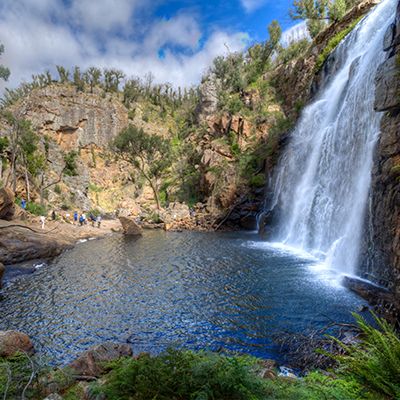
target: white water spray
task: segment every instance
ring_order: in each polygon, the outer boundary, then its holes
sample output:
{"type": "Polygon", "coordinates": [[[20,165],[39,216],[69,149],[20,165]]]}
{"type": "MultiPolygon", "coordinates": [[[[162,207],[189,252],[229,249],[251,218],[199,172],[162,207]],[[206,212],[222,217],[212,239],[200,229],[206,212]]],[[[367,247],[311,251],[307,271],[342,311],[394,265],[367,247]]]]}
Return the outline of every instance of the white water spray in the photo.
{"type": "Polygon", "coordinates": [[[316,101],[305,109],[278,166],[274,182],[274,197],[272,207],[279,207],[279,228],[278,241],[304,250],[322,259],[326,266],[340,273],[354,274],[357,266],[365,212],[371,180],[374,147],[379,135],[381,115],[373,110],[375,91],[374,80],[378,66],[384,61],[383,38],[387,28],[394,18],[397,0],[384,0],[363,19],[353,31],[337,49],[335,55],[339,68],[331,78],[330,83],[319,94],[316,101]]]}

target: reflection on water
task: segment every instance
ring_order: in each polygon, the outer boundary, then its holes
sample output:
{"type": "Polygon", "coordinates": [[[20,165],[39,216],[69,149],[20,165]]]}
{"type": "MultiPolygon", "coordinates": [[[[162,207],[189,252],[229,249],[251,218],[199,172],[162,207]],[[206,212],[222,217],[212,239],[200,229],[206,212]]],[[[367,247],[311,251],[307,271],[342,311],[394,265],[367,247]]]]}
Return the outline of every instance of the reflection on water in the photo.
{"type": "Polygon", "coordinates": [[[15,329],[24,331],[32,337],[36,345],[56,363],[65,363],[90,346],[107,340],[131,343],[135,353],[145,351],[156,353],[171,346],[195,349],[206,348],[214,350],[222,348],[263,357],[278,357],[270,336],[282,330],[300,331],[310,326],[319,326],[327,323],[328,318],[343,321],[351,320],[349,313],[361,304],[360,300],[342,288],[329,286],[316,278],[309,268],[311,261],[266,248],[255,248],[252,244],[259,239],[254,235],[201,233],[169,233],[152,231],[137,239],[115,236],[80,244],[34,274],[23,276],[9,282],[2,291],[3,296],[0,329],[15,329]]]}

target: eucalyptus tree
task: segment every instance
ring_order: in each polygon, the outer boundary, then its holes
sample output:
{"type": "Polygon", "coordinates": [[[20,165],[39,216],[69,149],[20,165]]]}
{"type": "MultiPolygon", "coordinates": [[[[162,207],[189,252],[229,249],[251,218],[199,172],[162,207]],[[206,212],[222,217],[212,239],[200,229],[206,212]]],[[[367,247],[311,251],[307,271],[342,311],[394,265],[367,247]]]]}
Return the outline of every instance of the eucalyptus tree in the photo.
{"type": "Polygon", "coordinates": [[[120,158],[130,162],[136,168],[149,184],[153,192],[158,209],[160,209],[159,190],[159,181],[165,171],[171,164],[171,148],[169,140],[163,138],[157,135],[151,135],[145,132],[144,130],[133,125],[129,125],[126,129],[122,130],[114,140],[112,146],[120,158]]]}

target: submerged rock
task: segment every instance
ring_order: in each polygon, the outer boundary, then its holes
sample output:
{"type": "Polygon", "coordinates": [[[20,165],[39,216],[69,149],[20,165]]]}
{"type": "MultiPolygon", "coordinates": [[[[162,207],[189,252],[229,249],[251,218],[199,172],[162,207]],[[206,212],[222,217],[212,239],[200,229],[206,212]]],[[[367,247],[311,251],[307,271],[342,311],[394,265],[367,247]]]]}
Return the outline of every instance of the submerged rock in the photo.
{"type": "Polygon", "coordinates": [[[123,228],[123,233],[126,235],[135,236],[142,235],[143,231],[141,226],[137,224],[135,220],[134,219],[130,217],[120,216],[119,219],[123,228]]]}
{"type": "Polygon", "coordinates": [[[0,331],[0,357],[11,357],[20,352],[31,354],[34,352],[34,347],[29,337],[25,334],[21,332],[9,330],[10,331],[0,331]]]}
{"type": "Polygon", "coordinates": [[[68,366],[73,370],[75,374],[84,377],[99,377],[105,372],[105,368],[104,364],[111,361],[116,360],[124,356],[132,356],[132,348],[127,344],[119,344],[107,342],[103,344],[94,346],[87,350],[68,366]]]}

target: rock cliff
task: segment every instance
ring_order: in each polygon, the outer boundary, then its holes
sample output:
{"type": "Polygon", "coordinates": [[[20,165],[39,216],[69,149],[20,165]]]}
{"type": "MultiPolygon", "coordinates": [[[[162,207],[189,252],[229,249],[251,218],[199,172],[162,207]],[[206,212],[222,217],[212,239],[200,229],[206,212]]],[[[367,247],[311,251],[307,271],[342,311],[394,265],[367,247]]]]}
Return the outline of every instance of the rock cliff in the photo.
{"type": "Polygon", "coordinates": [[[367,278],[384,285],[395,291],[396,295],[400,298],[400,81],[399,77],[400,71],[399,65],[400,55],[400,2],[396,18],[387,31],[383,45],[387,58],[379,68],[376,78],[376,93],[375,110],[384,113],[381,125],[381,133],[376,149],[372,179],[369,213],[366,226],[367,236],[367,241],[363,264],[365,268],[364,274],[367,278]]]}

